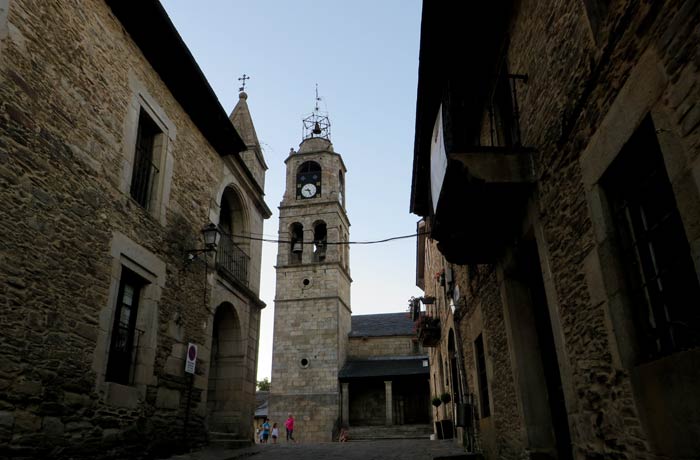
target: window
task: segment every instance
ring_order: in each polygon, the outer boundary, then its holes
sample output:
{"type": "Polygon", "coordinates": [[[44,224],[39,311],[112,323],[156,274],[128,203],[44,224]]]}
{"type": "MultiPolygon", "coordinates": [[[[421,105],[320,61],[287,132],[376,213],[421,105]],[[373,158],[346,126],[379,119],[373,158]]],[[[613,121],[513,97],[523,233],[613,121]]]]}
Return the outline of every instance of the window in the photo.
{"type": "Polygon", "coordinates": [[[488,109],[490,132],[490,145],[502,147],[521,146],[521,140],[519,120],[519,110],[517,98],[517,88],[518,82],[526,81],[527,77],[523,75],[519,75],[509,74],[503,64],[503,69],[498,78],[492,94],[488,109]]]}
{"type": "Polygon", "coordinates": [[[133,373],[138,342],[142,332],[135,328],[142,287],[148,283],[126,267],[122,267],[122,270],[114,316],[111,341],[107,366],[106,380],[127,385],[133,383],[133,373]]]}
{"type": "Polygon", "coordinates": [[[490,417],[490,408],[486,367],[484,346],[481,333],[475,341],[474,344],[476,362],[477,378],[481,418],[490,417]]]}
{"type": "Polygon", "coordinates": [[[297,188],[296,195],[297,199],[306,199],[320,196],[321,192],[321,167],[317,162],[311,161],[307,161],[300,165],[297,171],[297,188]]]}
{"type": "Polygon", "coordinates": [[[133,168],[130,190],[131,197],[143,207],[149,210],[154,185],[157,184],[159,171],[158,142],[160,136],[162,132],[156,124],[146,112],[142,109],[139,114],[138,129],[137,134],[133,168]]]}
{"type": "Polygon", "coordinates": [[[624,268],[632,318],[635,326],[638,362],[647,362],[675,352],[700,346],[700,287],[686,236],[651,119],[648,115],[603,176],[602,184],[609,202],[618,241],[619,255],[624,268]]]}

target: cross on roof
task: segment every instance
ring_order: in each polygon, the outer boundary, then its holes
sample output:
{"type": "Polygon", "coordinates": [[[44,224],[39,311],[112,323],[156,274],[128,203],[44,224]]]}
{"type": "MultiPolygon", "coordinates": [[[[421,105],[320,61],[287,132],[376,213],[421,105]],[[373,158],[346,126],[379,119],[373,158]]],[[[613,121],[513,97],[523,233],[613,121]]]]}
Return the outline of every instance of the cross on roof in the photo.
{"type": "Polygon", "coordinates": [[[245,74],[243,74],[243,76],[238,78],[239,81],[242,81],[242,84],[240,88],[239,89],[240,92],[244,91],[246,83],[246,79],[247,80],[251,78],[245,74]]]}

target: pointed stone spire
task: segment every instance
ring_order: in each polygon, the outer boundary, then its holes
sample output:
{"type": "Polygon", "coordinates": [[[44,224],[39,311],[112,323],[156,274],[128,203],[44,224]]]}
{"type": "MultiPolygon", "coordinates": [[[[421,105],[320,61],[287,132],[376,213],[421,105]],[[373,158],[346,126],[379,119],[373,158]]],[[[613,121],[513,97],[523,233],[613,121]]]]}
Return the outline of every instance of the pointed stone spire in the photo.
{"type": "Polygon", "coordinates": [[[265,161],[262,151],[247,103],[248,94],[242,90],[239,94],[239,100],[232,112],[229,118],[246,145],[247,150],[241,153],[242,159],[258,182],[259,186],[264,189],[264,182],[265,172],[268,168],[265,161]]]}

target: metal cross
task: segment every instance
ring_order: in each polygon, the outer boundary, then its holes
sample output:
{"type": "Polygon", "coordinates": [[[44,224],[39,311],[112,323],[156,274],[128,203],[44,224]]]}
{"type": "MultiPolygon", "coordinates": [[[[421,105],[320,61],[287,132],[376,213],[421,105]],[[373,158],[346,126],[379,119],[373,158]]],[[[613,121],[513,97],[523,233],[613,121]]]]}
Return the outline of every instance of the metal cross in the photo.
{"type": "Polygon", "coordinates": [[[247,80],[251,78],[245,74],[243,74],[243,76],[238,78],[239,81],[242,81],[242,85],[239,89],[240,92],[243,92],[245,88],[246,83],[246,79],[247,80]]]}

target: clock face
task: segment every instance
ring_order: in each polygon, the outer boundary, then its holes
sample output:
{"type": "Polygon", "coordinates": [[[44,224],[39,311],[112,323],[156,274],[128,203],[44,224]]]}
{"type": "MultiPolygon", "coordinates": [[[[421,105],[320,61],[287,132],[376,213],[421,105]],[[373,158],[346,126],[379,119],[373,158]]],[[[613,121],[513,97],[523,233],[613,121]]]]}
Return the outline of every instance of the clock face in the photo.
{"type": "Polygon", "coordinates": [[[301,189],[301,195],[305,198],[310,198],[316,195],[317,189],[315,185],[311,183],[306,183],[301,189]]]}

